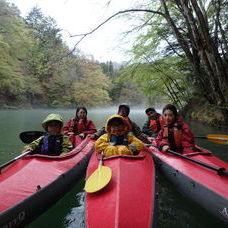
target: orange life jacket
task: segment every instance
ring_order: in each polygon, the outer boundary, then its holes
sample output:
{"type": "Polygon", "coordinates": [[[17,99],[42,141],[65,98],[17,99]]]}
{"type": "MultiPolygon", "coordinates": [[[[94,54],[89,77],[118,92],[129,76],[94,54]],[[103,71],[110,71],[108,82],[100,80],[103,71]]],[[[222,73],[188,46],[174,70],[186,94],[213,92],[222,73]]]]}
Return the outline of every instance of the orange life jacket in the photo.
{"type": "Polygon", "coordinates": [[[173,139],[174,141],[173,143],[176,145],[170,145],[170,147],[174,147],[173,146],[179,150],[182,150],[182,130],[180,129],[178,129],[177,125],[174,124],[173,128],[172,126],[171,128],[166,125],[165,124],[164,129],[163,138],[168,138],[170,144],[172,144],[173,139]],[[171,134],[168,133],[170,132],[171,134]]]}
{"type": "Polygon", "coordinates": [[[150,122],[149,129],[153,131],[154,132],[158,133],[161,129],[166,123],[164,117],[162,116],[158,116],[160,117],[155,120],[151,119],[153,120],[150,120],[150,122]]]}

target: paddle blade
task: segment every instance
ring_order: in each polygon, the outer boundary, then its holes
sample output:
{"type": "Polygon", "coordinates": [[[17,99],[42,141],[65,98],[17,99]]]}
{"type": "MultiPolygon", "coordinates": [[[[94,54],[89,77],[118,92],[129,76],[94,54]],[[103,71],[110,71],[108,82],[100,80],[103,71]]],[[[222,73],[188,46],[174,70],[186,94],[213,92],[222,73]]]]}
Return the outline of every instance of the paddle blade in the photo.
{"type": "Polygon", "coordinates": [[[206,136],[207,139],[215,143],[224,144],[228,144],[228,135],[214,134],[210,134],[206,136]]]}
{"type": "Polygon", "coordinates": [[[32,142],[33,141],[37,139],[45,134],[45,132],[37,131],[27,131],[20,133],[20,135],[19,136],[22,142],[27,144],[32,142]]]}
{"type": "Polygon", "coordinates": [[[110,168],[106,166],[99,165],[97,169],[93,172],[89,178],[87,180],[84,189],[87,193],[93,193],[98,191],[102,189],[110,182],[112,174],[111,168],[110,168]]]}

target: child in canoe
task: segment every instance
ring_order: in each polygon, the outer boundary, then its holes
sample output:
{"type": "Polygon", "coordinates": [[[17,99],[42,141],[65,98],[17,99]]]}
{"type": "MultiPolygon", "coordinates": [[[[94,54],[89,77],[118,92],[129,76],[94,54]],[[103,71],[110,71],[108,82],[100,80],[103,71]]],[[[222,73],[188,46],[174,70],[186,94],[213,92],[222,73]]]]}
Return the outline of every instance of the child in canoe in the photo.
{"type": "Polygon", "coordinates": [[[43,128],[45,129],[46,133],[45,135],[38,138],[28,145],[24,147],[23,153],[33,149],[32,154],[41,154],[45,155],[56,156],[69,152],[73,147],[69,139],[69,137],[61,134],[63,124],[63,120],[61,116],[57,114],[51,114],[46,117],[42,123],[43,128]]]}
{"type": "Polygon", "coordinates": [[[127,129],[127,125],[123,117],[119,115],[111,115],[113,116],[109,117],[106,123],[106,129],[105,129],[107,133],[101,136],[95,143],[95,148],[98,153],[104,152],[104,157],[109,157],[111,156],[124,154],[125,155],[135,155],[139,153],[143,148],[144,150],[144,143],[140,140],[131,134],[129,134],[127,129]]]}
{"type": "Polygon", "coordinates": [[[146,115],[148,116],[148,120],[145,123],[142,128],[142,132],[152,138],[156,138],[156,137],[161,129],[165,124],[165,120],[163,116],[161,114],[157,113],[155,109],[153,108],[147,108],[145,111],[146,115]]]}
{"type": "MultiPolygon", "coordinates": [[[[126,123],[126,126],[128,130],[128,132],[132,132],[131,133],[142,141],[148,144],[147,135],[143,133],[138,125],[129,118],[130,110],[130,106],[126,104],[122,104],[118,106],[118,111],[117,115],[119,115],[123,117],[126,123]]],[[[100,129],[94,134],[90,135],[90,138],[93,139],[97,139],[102,135],[108,132],[105,131],[105,127],[102,127],[102,129],[100,129]]]]}
{"type": "Polygon", "coordinates": [[[194,140],[194,136],[189,126],[184,122],[182,117],[178,116],[177,110],[175,106],[170,104],[167,104],[163,109],[163,113],[166,123],[161,130],[155,140],[156,145],[159,146],[162,151],[166,151],[170,149],[177,152],[182,153],[189,154],[193,153],[198,150],[195,147],[194,140]]]}

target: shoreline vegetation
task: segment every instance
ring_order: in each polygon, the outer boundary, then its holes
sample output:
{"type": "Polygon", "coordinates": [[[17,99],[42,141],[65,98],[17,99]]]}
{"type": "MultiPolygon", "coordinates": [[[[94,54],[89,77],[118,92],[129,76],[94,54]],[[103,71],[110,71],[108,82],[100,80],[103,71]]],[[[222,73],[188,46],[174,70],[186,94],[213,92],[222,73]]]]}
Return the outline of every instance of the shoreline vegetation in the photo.
{"type": "Polygon", "coordinates": [[[228,111],[224,106],[224,108],[206,103],[205,101],[198,99],[193,101],[193,100],[184,107],[180,112],[185,118],[191,120],[196,121],[208,126],[222,128],[228,129],[228,111]]]}
{"type": "Polygon", "coordinates": [[[102,62],[95,60],[93,56],[83,54],[81,50],[76,47],[72,50],[67,45],[63,39],[61,31],[54,18],[44,15],[40,8],[34,7],[23,19],[17,6],[4,0],[0,0],[0,109],[14,110],[23,109],[31,110],[40,108],[47,109],[68,109],[82,104],[88,107],[108,107],[115,104],[128,103],[132,108],[135,103],[143,107],[159,104],[173,104],[181,110],[181,114],[187,119],[198,121],[209,126],[228,128],[228,76],[227,71],[228,67],[227,40],[226,32],[227,24],[227,7],[224,0],[216,2],[210,0],[207,5],[199,4],[196,0],[182,4],[178,1],[156,1],[147,9],[128,9],[115,14],[91,31],[81,36],[84,37],[92,33],[114,16],[127,13],[125,17],[141,12],[140,16],[134,17],[135,28],[128,32],[129,36],[137,29],[134,45],[130,48],[129,53],[132,57],[131,61],[119,63],[110,61],[102,62]]]}

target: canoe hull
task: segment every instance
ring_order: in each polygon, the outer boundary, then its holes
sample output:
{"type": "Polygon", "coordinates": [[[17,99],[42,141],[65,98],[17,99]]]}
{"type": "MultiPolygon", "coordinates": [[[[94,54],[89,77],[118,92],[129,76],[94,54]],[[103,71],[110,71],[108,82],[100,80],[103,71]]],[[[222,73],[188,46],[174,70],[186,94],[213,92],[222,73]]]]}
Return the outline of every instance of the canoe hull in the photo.
{"type": "MultiPolygon", "coordinates": [[[[137,228],[154,227],[155,225],[157,194],[155,182],[155,170],[152,156],[148,152],[142,151],[137,158],[137,156],[114,156],[104,161],[104,165],[110,167],[112,170],[112,178],[108,185],[102,190],[96,193],[86,193],[86,228],[94,228],[98,227],[101,228],[105,227],[114,228],[120,228],[133,227],[137,228]]],[[[87,177],[98,167],[98,161],[95,153],[94,153],[89,163],[87,173],[87,177]]]]}
{"type": "MultiPolygon", "coordinates": [[[[186,160],[182,158],[174,157],[174,156],[162,153],[156,149],[153,148],[152,151],[156,165],[166,177],[169,181],[173,183],[180,192],[185,195],[190,199],[194,201],[202,207],[224,222],[228,224],[228,177],[218,175],[215,171],[208,169],[186,160]]],[[[190,158],[192,158],[218,167],[223,167],[228,168],[228,164],[224,162],[212,155],[197,155],[190,158]]]]}
{"type": "MultiPolygon", "coordinates": [[[[65,168],[65,164],[61,165],[62,160],[60,159],[59,167],[57,172],[59,172],[53,180],[48,183],[45,183],[45,186],[40,185],[36,185],[36,191],[27,190],[28,194],[25,196],[21,197],[21,199],[13,205],[8,207],[8,208],[0,213],[0,227],[19,227],[24,226],[33,220],[46,210],[53,204],[58,200],[65,194],[74,186],[76,181],[80,179],[81,175],[85,172],[90,157],[93,151],[93,143],[87,140],[74,149],[73,153],[77,154],[71,158],[62,159],[66,161],[70,159],[74,159],[74,161],[71,160],[73,166],[65,168]]],[[[16,166],[21,164],[12,164],[12,166],[8,168],[0,175],[1,181],[7,173],[16,166]]],[[[7,199],[7,190],[5,193],[6,201],[11,199],[7,199]]],[[[26,158],[22,160],[29,160],[34,158],[26,158]]],[[[22,187],[26,185],[26,183],[21,183],[22,187]]],[[[23,161],[18,160],[17,163],[22,163],[23,161]]],[[[6,177],[5,182],[9,181],[6,177]]],[[[4,184],[3,180],[0,186],[4,184]]],[[[38,158],[42,161],[42,157],[38,158]]],[[[3,191],[0,195],[4,195],[3,191]]],[[[26,166],[23,168],[26,169],[26,166]]]]}

